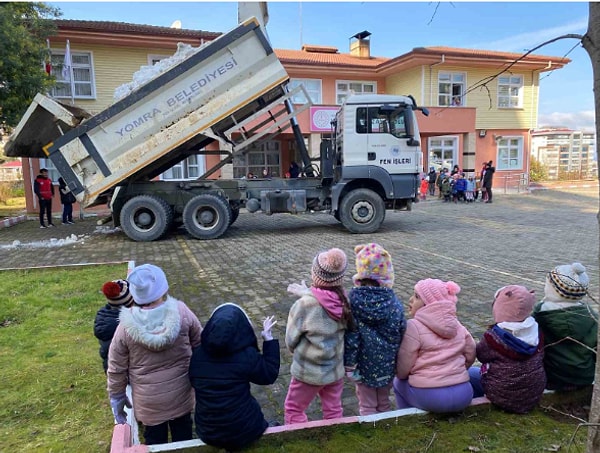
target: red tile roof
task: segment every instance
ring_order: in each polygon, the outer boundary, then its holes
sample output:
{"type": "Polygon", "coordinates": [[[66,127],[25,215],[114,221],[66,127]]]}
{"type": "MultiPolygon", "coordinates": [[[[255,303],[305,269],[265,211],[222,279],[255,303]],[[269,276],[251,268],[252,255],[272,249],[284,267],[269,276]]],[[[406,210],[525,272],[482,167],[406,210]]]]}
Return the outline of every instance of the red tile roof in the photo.
{"type": "Polygon", "coordinates": [[[368,68],[372,69],[389,60],[389,58],[378,57],[362,58],[353,56],[349,54],[337,53],[331,53],[331,47],[317,46],[304,46],[304,48],[315,49],[324,48],[328,50],[324,52],[320,52],[301,50],[275,49],[275,53],[283,64],[302,64],[321,65],[345,67],[368,68]]]}
{"type": "MultiPolygon", "coordinates": [[[[458,48],[439,46],[434,46],[432,47],[424,47],[414,48],[412,52],[415,53],[427,53],[444,54],[453,56],[457,56],[479,58],[502,58],[515,60],[523,55],[524,53],[519,53],[496,51],[472,49],[458,48]]],[[[560,61],[564,64],[570,63],[571,59],[552,56],[546,56],[533,53],[525,57],[526,60],[546,61],[551,60],[556,61],[560,61]]]]}
{"type": "Polygon", "coordinates": [[[110,33],[159,35],[174,37],[181,37],[203,39],[214,39],[223,33],[217,32],[210,32],[201,30],[179,29],[167,27],[133,24],[120,22],[102,21],[74,20],[68,20],[58,19],[54,21],[59,29],[66,30],[93,31],[100,31],[110,33]]]}

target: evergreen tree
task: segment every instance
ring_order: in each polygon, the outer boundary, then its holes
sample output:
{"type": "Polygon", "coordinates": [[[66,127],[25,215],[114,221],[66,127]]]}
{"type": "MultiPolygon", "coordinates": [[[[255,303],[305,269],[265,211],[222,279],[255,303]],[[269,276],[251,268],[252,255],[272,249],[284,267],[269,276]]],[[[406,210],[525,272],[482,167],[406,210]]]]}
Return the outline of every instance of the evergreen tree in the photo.
{"type": "Polygon", "coordinates": [[[49,56],[46,39],[56,33],[56,27],[53,20],[61,15],[60,10],[42,3],[10,2],[2,2],[0,6],[0,60],[0,132],[9,133],[13,127],[17,124],[37,92],[47,92],[56,81],[45,72],[44,65],[49,56]]]}

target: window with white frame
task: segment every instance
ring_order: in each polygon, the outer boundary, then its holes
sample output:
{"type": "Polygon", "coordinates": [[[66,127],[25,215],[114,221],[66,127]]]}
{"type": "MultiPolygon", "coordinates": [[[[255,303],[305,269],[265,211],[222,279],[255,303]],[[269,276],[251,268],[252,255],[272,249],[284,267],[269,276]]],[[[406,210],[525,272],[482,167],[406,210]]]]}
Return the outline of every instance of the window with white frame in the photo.
{"type": "Polygon", "coordinates": [[[341,105],[348,96],[352,94],[375,94],[377,91],[377,86],[376,82],[354,81],[336,81],[336,101],[338,105],[341,105]]]}
{"type": "Polygon", "coordinates": [[[234,178],[244,178],[251,174],[256,177],[261,178],[265,169],[266,169],[269,177],[277,177],[281,176],[280,157],[280,141],[268,141],[263,143],[250,145],[250,149],[246,154],[235,156],[233,162],[233,174],[234,178]]]}
{"type": "Polygon", "coordinates": [[[521,108],[523,104],[523,76],[517,75],[511,75],[507,76],[502,76],[498,77],[498,108],[521,108]]]}
{"type": "Polygon", "coordinates": [[[502,137],[497,140],[497,149],[496,170],[521,170],[523,167],[523,144],[524,142],[523,137],[502,137]]]}
{"type": "Polygon", "coordinates": [[[454,72],[438,72],[438,106],[465,106],[466,77],[466,73],[454,72]]]}
{"type": "Polygon", "coordinates": [[[197,179],[204,171],[204,161],[203,156],[197,155],[192,155],[161,174],[161,180],[190,180],[197,179]]]}
{"type": "Polygon", "coordinates": [[[89,52],[71,52],[73,83],[71,84],[69,79],[63,77],[62,71],[65,57],[64,53],[53,51],[52,56],[52,74],[56,79],[56,85],[51,91],[51,96],[57,98],[68,98],[91,99],[95,98],[95,88],[94,84],[92,54],[89,52]],[[72,85],[74,88],[74,96],[72,96],[72,85]]]}
{"type": "Polygon", "coordinates": [[[60,176],[60,174],[50,159],[43,158],[41,159],[40,160],[40,169],[44,168],[48,170],[48,176],[52,181],[54,184],[58,184],[58,179],[60,176]]]}
{"type": "Polygon", "coordinates": [[[429,153],[428,166],[433,167],[438,171],[444,168],[451,170],[457,161],[458,147],[458,137],[454,136],[445,136],[441,137],[430,137],[428,140],[428,145],[429,153]]]}
{"type": "MultiPolygon", "coordinates": [[[[300,85],[303,85],[313,104],[322,104],[322,81],[319,79],[290,79],[289,86],[290,91],[294,89],[300,85]]],[[[295,104],[305,104],[307,101],[304,96],[305,95],[301,92],[292,98],[292,102],[295,104]]]]}

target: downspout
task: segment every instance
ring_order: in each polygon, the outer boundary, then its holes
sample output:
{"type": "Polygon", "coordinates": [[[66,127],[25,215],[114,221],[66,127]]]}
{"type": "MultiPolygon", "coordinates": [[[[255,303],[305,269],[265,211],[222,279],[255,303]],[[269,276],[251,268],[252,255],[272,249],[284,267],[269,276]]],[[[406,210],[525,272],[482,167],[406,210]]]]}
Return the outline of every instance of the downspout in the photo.
{"type": "Polygon", "coordinates": [[[442,54],[441,59],[439,62],[429,65],[430,88],[430,100],[429,105],[431,106],[435,105],[433,103],[433,87],[432,72],[432,68],[435,66],[445,63],[445,54],[442,54]]]}

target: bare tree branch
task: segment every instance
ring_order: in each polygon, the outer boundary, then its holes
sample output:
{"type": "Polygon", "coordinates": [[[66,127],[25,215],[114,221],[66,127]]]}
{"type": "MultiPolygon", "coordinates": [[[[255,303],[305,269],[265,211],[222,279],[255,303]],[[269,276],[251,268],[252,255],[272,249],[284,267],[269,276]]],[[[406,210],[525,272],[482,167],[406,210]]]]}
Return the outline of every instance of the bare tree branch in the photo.
{"type": "Polygon", "coordinates": [[[568,340],[572,341],[577,344],[581,346],[595,354],[597,353],[596,349],[590,347],[577,340],[576,340],[569,336],[566,337],[561,339],[553,343],[547,344],[544,345],[544,349],[558,344],[568,340]]]}

